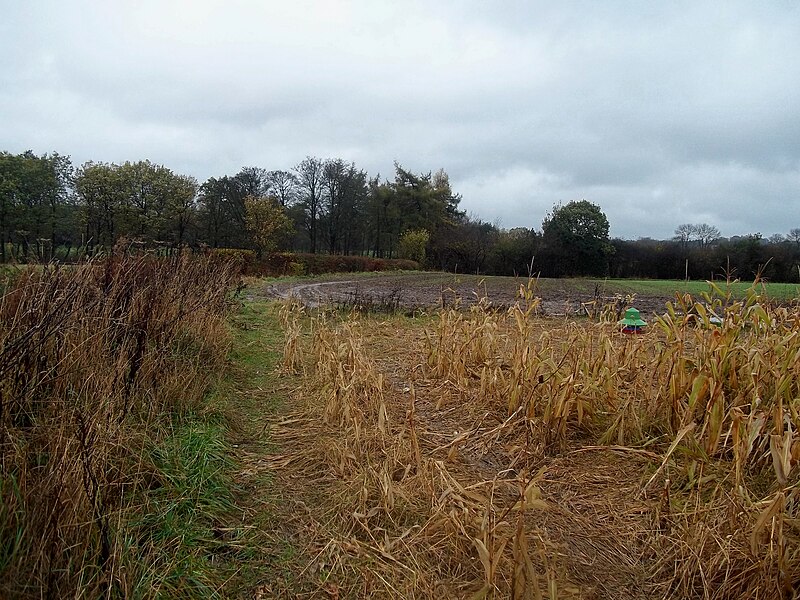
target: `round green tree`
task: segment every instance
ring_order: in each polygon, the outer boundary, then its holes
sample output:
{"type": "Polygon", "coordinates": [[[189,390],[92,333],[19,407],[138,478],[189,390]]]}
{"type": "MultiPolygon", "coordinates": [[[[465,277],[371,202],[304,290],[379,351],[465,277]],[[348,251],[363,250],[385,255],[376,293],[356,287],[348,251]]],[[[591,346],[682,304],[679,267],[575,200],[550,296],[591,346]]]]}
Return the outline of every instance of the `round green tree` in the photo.
{"type": "Polygon", "coordinates": [[[608,268],[608,260],[614,249],[609,241],[609,221],[599,206],[585,200],[572,201],[565,205],[556,205],[543,221],[543,241],[547,250],[546,259],[552,263],[544,266],[545,270],[558,276],[605,275],[608,268]]]}

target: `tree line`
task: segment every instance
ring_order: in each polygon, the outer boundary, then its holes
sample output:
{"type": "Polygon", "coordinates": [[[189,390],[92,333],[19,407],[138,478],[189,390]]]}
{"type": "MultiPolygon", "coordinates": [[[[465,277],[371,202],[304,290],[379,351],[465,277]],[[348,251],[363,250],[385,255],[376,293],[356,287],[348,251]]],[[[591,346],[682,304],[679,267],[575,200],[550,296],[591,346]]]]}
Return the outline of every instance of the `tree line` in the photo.
{"type": "Polygon", "coordinates": [[[309,156],[290,169],[269,170],[259,167],[243,167],[237,174],[212,177],[203,183],[147,160],[121,163],[88,162],[75,168],[68,157],[57,153],[37,155],[30,151],[19,154],[0,152],[0,260],[21,262],[72,259],[110,250],[121,240],[149,248],[250,248],[261,254],[278,250],[315,253],[366,255],[381,258],[411,258],[429,268],[469,273],[510,275],[643,277],[648,278],[706,278],[727,268],[748,279],[760,268],[775,281],[799,280],[800,229],[766,240],[757,235],[721,241],[718,229],[707,224],[678,226],[673,240],[610,240],[608,220],[600,207],[585,200],[556,205],[543,219],[541,229],[520,227],[507,230],[465,213],[445,171],[414,173],[396,162],[392,179],[381,179],[340,158],[325,159],[309,156]]]}
{"type": "Polygon", "coordinates": [[[722,279],[729,276],[752,281],[756,275],[770,281],[800,283],[800,228],[791,228],[787,235],[775,234],[766,239],[759,233],[722,239],[718,233],[711,239],[683,239],[679,234],[671,240],[640,239],[636,241],[612,240],[614,253],[610,261],[609,276],[616,277],[675,279],[722,279]]]}
{"type": "Polygon", "coordinates": [[[394,179],[382,181],[344,160],[307,157],[291,170],[269,170],[249,166],[230,176],[212,177],[200,185],[197,180],[146,160],[119,164],[88,162],[74,169],[69,158],[56,153],[38,156],[29,151],[21,154],[0,153],[0,244],[3,260],[47,260],[72,248],[87,251],[111,248],[122,238],[151,247],[191,247],[278,249],[337,254],[369,254],[379,257],[397,257],[401,236],[407,231],[424,229],[432,237],[443,227],[454,227],[469,219],[457,208],[461,197],[453,193],[446,172],[415,174],[396,164],[394,179]],[[265,228],[275,230],[272,237],[263,235],[265,228]]]}

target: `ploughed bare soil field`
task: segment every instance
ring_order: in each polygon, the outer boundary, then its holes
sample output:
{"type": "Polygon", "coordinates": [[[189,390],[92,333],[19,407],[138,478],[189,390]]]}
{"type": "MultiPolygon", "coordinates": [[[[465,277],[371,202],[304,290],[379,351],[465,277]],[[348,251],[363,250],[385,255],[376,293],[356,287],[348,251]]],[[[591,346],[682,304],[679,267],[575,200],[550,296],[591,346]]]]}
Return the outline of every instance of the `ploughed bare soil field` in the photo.
{"type": "MultiPolygon", "coordinates": [[[[254,288],[256,294],[269,298],[296,298],[309,308],[325,304],[414,309],[427,309],[452,306],[457,301],[464,305],[474,304],[485,296],[492,305],[499,307],[511,307],[519,297],[520,286],[527,286],[528,280],[524,278],[464,275],[441,273],[403,273],[399,274],[341,274],[305,280],[272,281],[254,288]]],[[[632,303],[644,314],[663,313],[666,302],[675,298],[675,292],[680,291],[681,281],[673,285],[644,286],[639,282],[626,282],[583,279],[539,279],[534,282],[534,293],[541,298],[540,311],[544,316],[583,315],[615,301],[621,306],[632,303]]]]}

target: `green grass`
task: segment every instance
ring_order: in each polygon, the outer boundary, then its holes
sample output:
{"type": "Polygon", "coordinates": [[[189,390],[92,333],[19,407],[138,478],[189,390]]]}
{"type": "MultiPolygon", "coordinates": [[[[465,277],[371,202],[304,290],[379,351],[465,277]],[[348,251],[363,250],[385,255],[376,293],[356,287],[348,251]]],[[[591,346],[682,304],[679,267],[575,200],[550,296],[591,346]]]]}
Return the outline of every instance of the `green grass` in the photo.
{"type": "Polygon", "coordinates": [[[271,472],[259,466],[261,457],[274,451],[275,446],[268,436],[267,420],[285,408],[288,394],[285,384],[292,380],[277,371],[283,357],[283,334],[278,315],[281,304],[269,301],[249,301],[243,303],[230,320],[233,343],[230,355],[231,373],[219,391],[227,400],[227,414],[233,425],[228,437],[248,458],[243,466],[246,476],[239,476],[240,486],[237,495],[237,505],[246,511],[249,530],[247,558],[239,562],[238,571],[225,587],[232,593],[252,598],[252,593],[242,594],[241,590],[253,590],[262,585],[268,585],[276,579],[291,580],[293,559],[297,552],[286,530],[288,501],[281,496],[282,490],[276,486],[271,472]]]}
{"type": "MultiPolygon", "coordinates": [[[[569,285],[580,291],[593,294],[596,285],[600,290],[600,294],[635,294],[645,296],[672,296],[678,293],[687,293],[697,296],[704,292],[711,292],[711,287],[707,281],[682,281],[663,279],[568,279],[569,285]]],[[[790,300],[800,297],[800,285],[792,283],[759,283],[757,287],[758,292],[774,300],[790,300]]],[[[734,298],[744,298],[748,290],[753,286],[753,282],[739,281],[730,284],[730,291],[734,298]]],[[[725,292],[727,285],[722,280],[713,283],[725,292]]],[[[551,282],[560,280],[547,280],[551,282]]]]}
{"type": "Polygon", "coordinates": [[[219,592],[225,580],[235,573],[234,562],[247,544],[247,531],[235,525],[241,521],[241,511],[235,504],[236,484],[232,477],[235,469],[230,448],[225,438],[226,428],[223,420],[217,415],[194,415],[177,426],[172,435],[150,450],[150,457],[157,468],[160,480],[147,492],[147,501],[140,518],[131,524],[136,547],[147,561],[143,566],[142,583],[136,586],[138,597],[183,598],[209,598],[222,597],[219,592]]]}
{"type": "MultiPolygon", "coordinates": [[[[689,293],[696,296],[702,293],[711,291],[711,287],[707,281],[646,280],[609,280],[588,280],[591,284],[592,289],[597,285],[611,293],[635,293],[639,295],[658,295],[671,296],[677,293],[689,293]]],[[[756,287],[759,292],[774,300],[792,300],[800,297],[800,285],[788,283],[761,283],[756,287]]],[[[749,289],[753,286],[753,282],[732,282],[729,287],[734,298],[743,298],[749,289]]],[[[714,282],[724,292],[728,286],[725,282],[714,282]]]]}
{"type": "Polygon", "coordinates": [[[269,472],[253,473],[243,456],[258,456],[269,451],[269,440],[264,437],[264,419],[274,413],[282,403],[281,394],[274,391],[280,381],[275,369],[280,360],[283,340],[277,317],[277,305],[268,303],[245,303],[230,318],[231,347],[228,371],[208,396],[204,405],[194,412],[174,419],[171,434],[148,450],[147,458],[156,467],[157,477],[144,494],[127,527],[129,544],[126,553],[131,560],[131,568],[138,571],[133,596],[140,598],[211,598],[252,597],[251,591],[279,576],[287,576],[294,549],[289,541],[274,535],[278,519],[275,507],[280,504],[269,472]]]}
{"type": "MultiPolygon", "coordinates": [[[[708,281],[655,280],[576,278],[551,279],[543,278],[538,280],[537,288],[543,292],[565,289],[573,292],[592,295],[597,287],[602,295],[625,294],[634,294],[648,296],[673,296],[677,293],[689,293],[698,297],[702,292],[711,292],[711,287],[708,281]]],[[[800,298],[800,285],[788,283],[770,283],[758,283],[758,291],[775,300],[788,300],[800,298]]],[[[752,288],[753,282],[731,282],[730,287],[733,297],[744,298],[748,289],[752,288]]],[[[482,279],[489,281],[514,278],[467,276],[458,276],[462,279],[474,278],[476,282],[482,279]]],[[[728,285],[722,281],[714,282],[720,289],[725,290],[728,285]]]]}
{"type": "Polygon", "coordinates": [[[278,315],[280,305],[275,301],[244,301],[231,320],[231,330],[233,338],[233,346],[230,354],[231,376],[225,381],[220,393],[227,398],[229,413],[238,424],[239,429],[247,430],[275,413],[284,403],[286,397],[274,390],[281,384],[281,377],[277,371],[282,360],[283,344],[283,334],[278,315]]]}

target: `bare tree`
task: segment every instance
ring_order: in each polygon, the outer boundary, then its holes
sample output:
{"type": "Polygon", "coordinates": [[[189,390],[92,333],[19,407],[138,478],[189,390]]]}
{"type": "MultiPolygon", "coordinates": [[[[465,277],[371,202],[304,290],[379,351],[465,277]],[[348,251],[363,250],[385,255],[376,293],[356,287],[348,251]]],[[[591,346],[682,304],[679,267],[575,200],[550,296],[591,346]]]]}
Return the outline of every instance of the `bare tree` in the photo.
{"type": "Polygon", "coordinates": [[[789,232],[787,236],[787,240],[794,242],[798,246],[800,246],[800,228],[792,228],[789,232]]]}
{"type": "Polygon", "coordinates": [[[697,228],[694,224],[680,224],[675,230],[675,235],[673,239],[682,243],[683,247],[686,247],[690,241],[694,238],[697,232],[697,228]]]}
{"type": "Polygon", "coordinates": [[[324,211],[326,215],[329,253],[334,254],[336,250],[340,228],[340,222],[342,214],[342,204],[347,166],[342,159],[326,160],[323,169],[323,184],[325,191],[325,202],[324,211]]]}
{"type": "Polygon", "coordinates": [[[769,237],[768,240],[771,244],[780,244],[787,240],[787,238],[781,234],[777,233],[769,237]]]}
{"type": "Polygon", "coordinates": [[[702,247],[706,247],[721,237],[720,231],[714,226],[704,223],[695,226],[695,235],[700,242],[702,247]]]}
{"type": "Polygon", "coordinates": [[[302,195],[301,200],[305,215],[305,223],[310,239],[312,254],[317,251],[317,226],[319,217],[322,192],[322,183],[324,162],[320,159],[308,156],[293,169],[297,176],[299,188],[302,195]]]}
{"type": "Polygon", "coordinates": [[[289,206],[294,203],[297,194],[298,182],[298,178],[292,173],[288,171],[277,170],[267,172],[266,178],[271,190],[272,195],[276,198],[283,207],[289,206]]]}
{"type": "Polygon", "coordinates": [[[243,200],[246,196],[262,197],[266,196],[270,189],[270,184],[267,171],[259,167],[243,167],[240,171],[234,178],[236,182],[243,200]]]}
{"type": "Polygon", "coordinates": [[[324,191],[322,212],[324,213],[329,253],[334,254],[339,252],[346,254],[351,249],[354,234],[357,230],[361,221],[359,213],[363,212],[363,206],[367,193],[367,184],[366,173],[357,169],[354,163],[349,163],[339,159],[326,160],[323,169],[323,183],[324,191]]]}

